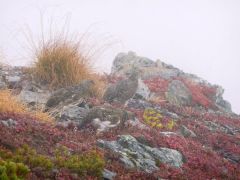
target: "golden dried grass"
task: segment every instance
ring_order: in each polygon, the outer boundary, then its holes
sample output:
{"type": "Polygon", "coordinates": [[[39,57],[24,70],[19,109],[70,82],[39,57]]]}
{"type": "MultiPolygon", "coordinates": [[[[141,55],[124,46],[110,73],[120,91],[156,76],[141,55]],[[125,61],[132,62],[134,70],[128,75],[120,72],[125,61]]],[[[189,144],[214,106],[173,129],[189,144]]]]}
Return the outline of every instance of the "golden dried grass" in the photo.
{"type": "Polygon", "coordinates": [[[12,95],[11,91],[9,90],[0,90],[0,113],[8,113],[21,114],[25,114],[30,116],[36,119],[46,122],[53,122],[54,120],[49,114],[39,111],[31,111],[27,106],[20,102],[16,96],[12,95]]]}
{"type": "Polygon", "coordinates": [[[45,40],[42,44],[36,51],[36,61],[33,68],[34,77],[40,82],[45,83],[49,85],[53,88],[57,88],[75,85],[84,79],[87,79],[92,72],[91,64],[89,58],[85,56],[81,50],[80,42],[77,42],[59,38],[50,40],[46,41],[45,40]]]}

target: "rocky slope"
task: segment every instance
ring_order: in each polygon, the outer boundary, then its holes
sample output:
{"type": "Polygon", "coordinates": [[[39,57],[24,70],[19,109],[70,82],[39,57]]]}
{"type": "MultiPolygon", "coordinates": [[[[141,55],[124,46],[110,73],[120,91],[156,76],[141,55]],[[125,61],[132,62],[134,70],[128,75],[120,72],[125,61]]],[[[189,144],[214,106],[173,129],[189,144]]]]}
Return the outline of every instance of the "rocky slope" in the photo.
{"type": "MultiPolygon", "coordinates": [[[[15,67],[0,67],[0,89],[10,88],[21,100],[33,109],[42,107],[56,118],[56,122],[51,125],[23,115],[7,113],[0,113],[0,147],[13,151],[22,145],[27,144],[38,152],[51,158],[56,148],[63,145],[71,153],[80,154],[96,149],[103,154],[105,162],[103,173],[104,179],[239,179],[240,175],[240,116],[235,114],[231,110],[231,105],[222,97],[223,88],[217,85],[213,85],[194,75],[185,73],[178,69],[159,60],[155,61],[139,56],[132,52],[118,54],[113,62],[111,74],[103,77],[108,84],[102,99],[96,98],[91,91],[92,81],[88,80],[83,81],[77,86],[59,89],[55,91],[51,91],[45,86],[37,84],[23,68],[15,67]]],[[[60,168],[52,170],[46,174],[41,168],[33,170],[28,179],[84,179],[74,173],[60,168]]],[[[94,178],[90,173],[86,178],[94,178]]]]}

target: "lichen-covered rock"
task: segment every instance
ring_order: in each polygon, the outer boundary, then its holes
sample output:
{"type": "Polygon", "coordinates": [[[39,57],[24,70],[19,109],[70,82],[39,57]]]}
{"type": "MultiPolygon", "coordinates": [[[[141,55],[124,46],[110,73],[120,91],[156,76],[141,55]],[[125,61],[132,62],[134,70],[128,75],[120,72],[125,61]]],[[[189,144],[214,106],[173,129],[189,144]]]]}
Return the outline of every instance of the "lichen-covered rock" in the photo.
{"type": "Polygon", "coordinates": [[[71,104],[67,106],[65,106],[63,107],[60,113],[60,121],[71,121],[75,123],[77,123],[77,125],[81,126],[84,122],[84,120],[89,112],[89,109],[87,108],[80,107],[76,105],[71,105],[71,104]]]}
{"type": "Polygon", "coordinates": [[[11,128],[15,127],[18,123],[14,120],[10,118],[11,119],[4,120],[0,120],[0,123],[7,127],[11,128]]]}
{"type": "Polygon", "coordinates": [[[183,72],[178,69],[170,65],[168,65],[164,63],[159,60],[155,62],[154,61],[150,59],[145,57],[137,56],[136,53],[129,51],[131,52],[125,53],[119,53],[116,57],[113,62],[111,74],[114,75],[126,77],[129,73],[131,74],[135,67],[136,68],[142,73],[140,73],[140,77],[144,79],[159,76],[169,79],[169,78],[179,76],[183,72]]]}
{"type": "Polygon", "coordinates": [[[125,126],[130,126],[138,128],[144,130],[142,129],[149,130],[151,129],[146,125],[141,122],[136,118],[134,119],[128,120],[125,122],[125,126]]]}
{"type": "Polygon", "coordinates": [[[104,180],[114,180],[114,179],[117,174],[114,172],[110,171],[106,169],[104,169],[103,174],[103,176],[104,180]]]}
{"type": "Polygon", "coordinates": [[[186,126],[182,125],[180,128],[180,133],[185,137],[196,137],[196,135],[193,131],[188,129],[186,126]]]}
{"type": "Polygon", "coordinates": [[[148,85],[147,87],[145,83],[144,85],[144,82],[140,79],[138,79],[138,84],[137,89],[135,94],[135,98],[139,98],[148,100],[150,96],[150,92],[151,93],[148,87],[148,85]]]}
{"type": "Polygon", "coordinates": [[[49,90],[41,88],[33,84],[26,84],[21,91],[18,96],[20,100],[24,102],[26,104],[33,106],[40,107],[44,107],[47,101],[51,94],[49,90]]]}
{"type": "Polygon", "coordinates": [[[103,148],[108,149],[117,154],[120,155],[120,161],[128,168],[136,168],[144,171],[150,173],[154,171],[159,169],[157,166],[157,162],[165,163],[171,166],[179,168],[182,166],[183,162],[183,158],[181,153],[175,150],[166,148],[153,148],[151,147],[138,142],[135,138],[129,135],[120,135],[117,141],[110,141],[98,140],[98,146],[102,147],[103,148]]]}
{"type": "Polygon", "coordinates": [[[4,81],[1,75],[0,76],[0,89],[4,89],[7,88],[7,85],[4,81]]]}
{"type": "Polygon", "coordinates": [[[126,76],[126,74],[128,74],[132,72],[133,68],[151,67],[155,66],[155,62],[147,58],[138,56],[133,52],[129,51],[131,52],[125,53],[119,53],[116,57],[113,62],[111,73],[115,75],[122,76],[126,76]]]}
{"type": "Polygon", "coordinates": [[[69,104],[73,102],[77,101],[82,98],[86,97],[90,97],[94,96],[93,88],[94,82],[91,80],[84,80],[78,85],[74,86],[60,89],[54,92],[48,100],[46,104],[47,109],[48,108],[52,108],[57,106],[61,104],[69,104]]]}
{"type": "Polygon", "coordinates": [[[137,77],[131,77],[133,78],[126,79],[119,81],[115,84],[109,86],[105,92],[103,98],[106,101],[111,103],[112,102],[125,103],[126,101],[134,96],[137,90],[138,86],[138,81],[137,77]]]}
{"type": "Polygon", "coordinates": [[[218,86],[217,90],[216,90],[215,105],[221,110],[228,113],[232,113],[232,110],[231,105],[228,101],[224,100],[222,96],[223,96],[224,90],[222,87],[218,86]]]}
{"type": "Polygon", "coordinates": [[[192,100],[192,96],[191,92],[184,84],[184,83],[178,80],[174,80],[170,83],[169,83],[167,92],[166,93],[166,97],[169,102],[174,105],[180,106],[191,105],[192,100]]]}
{"type": "Polygon", "coordinates": [[[128,77],[127,79],[121,80],[116,83],[109,86],[106,90],[103,96],[103,99],[108,102],[112,103],[113,102],[121,103],[123,104],[127,101],[132,98],[139,99],[149,99],[150,95],[150,91],[149,89],[140,78],[138,78],[139,73],[137,69],[135,69],[128,77]]]}
{"type": "Polygon", "coordinates": [[[220,131],[227,134],[233,135],[240,130],[238,129],[233,128],[235,127],[231,127],[227,125],[222,125],[212,121],[205,121],[205,125],[207,126],[209,130],[213,132],[218,131],[220,131]]]}
{"type": "Polygon", "coordinates": [[[88,123],[92,123],[92,125],[96,128],[98,132],[101,132],[109,129],[110,128],[115,127],[119,125],[123,127],[125,122],[130,119],[132,119],[134,118],[134,114],[130,112],[124,110],[111,107],[101,106],[96,106],[98,107],[94,107],[91,109],[90,110],[85,119],[86,119],[85,122],[88,123]]]}

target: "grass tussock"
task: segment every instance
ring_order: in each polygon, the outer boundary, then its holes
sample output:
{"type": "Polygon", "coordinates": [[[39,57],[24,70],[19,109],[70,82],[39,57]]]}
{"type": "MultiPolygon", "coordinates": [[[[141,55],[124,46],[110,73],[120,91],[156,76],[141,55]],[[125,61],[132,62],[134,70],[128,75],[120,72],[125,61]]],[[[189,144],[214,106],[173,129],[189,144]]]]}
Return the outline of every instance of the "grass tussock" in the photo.
{"type": "Polygon", "coordinates": [[[53,122],[53,118],[49,115],[46,113],[39,111],[32,111],[27,108],[27,106],[20,102],[16,96],[12,95],[11,91],[9,90],[0,90],[0,113],[10,113],[21,114],[25,114],[42,121],[49,122],[53,122]]]}
{"type": "Polygon", "coordinates": [[[64,38],[55,38],[46,41],[42,41],[40,46],[36,51],[35,55],[36,61],[34,65],[33,72],[36,79],[42,83],[47,84],[53,88],[57,88],[69,86],[78,84],[82,79],[88,79],[93,70],[91,65],[90,58],[84,55],[81,45],[80,41],[68,40],[64,38]]]}

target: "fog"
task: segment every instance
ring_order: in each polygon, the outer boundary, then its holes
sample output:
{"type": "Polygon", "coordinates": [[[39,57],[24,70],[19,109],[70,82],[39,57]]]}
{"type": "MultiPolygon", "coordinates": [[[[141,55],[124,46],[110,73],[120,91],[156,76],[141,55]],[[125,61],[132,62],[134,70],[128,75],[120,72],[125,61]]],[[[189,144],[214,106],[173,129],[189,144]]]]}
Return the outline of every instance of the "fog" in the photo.
{"type": "Polygon", "coordinates": [[[240,10],[240,0],[234,0],[144,0],[90,0],[86,1],[80,0],[12,0],[5,1],[1,0],[0,13],[0,56],[6,61],[11,64],[18,65],[24,65],[30,63],[31,58],[24,33],[31,31],[33,39],[37,39],[41,34],[42,30],[47,33],[48,25],[52,24],[56,29],[66,25],[68,32],[76,32],[81,34],[89,30],[91,35],[91,41],[100,46],[109,43],[111,44],[104,53],[96,58],[96,65],[99,70],[110,71],[112,61],[118,52],[133,50],[139,55],[148,57],[154,60],[159,59],[165,62],[173,65],[187,72],[195,74],[214,84],[218,84],[224,87],[225,91],[224,98],[228,100],[232,105],[234,111],[240,114],[240,78],[240,10]]]}

